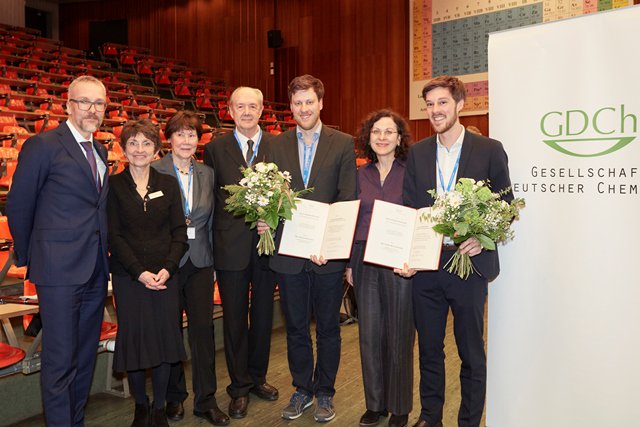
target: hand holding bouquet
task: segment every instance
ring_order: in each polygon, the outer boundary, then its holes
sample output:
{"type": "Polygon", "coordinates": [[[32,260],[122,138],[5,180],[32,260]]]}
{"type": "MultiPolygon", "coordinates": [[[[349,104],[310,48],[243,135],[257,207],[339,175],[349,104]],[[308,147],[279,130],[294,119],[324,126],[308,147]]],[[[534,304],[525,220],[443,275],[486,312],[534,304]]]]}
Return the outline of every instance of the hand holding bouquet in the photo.
{"type": "MultiPolygon", "coordinates": [[[[439,194],[434,190],[428,190],[429,194],[435,199],[430,218],[438,224],[432,228],[437,232],[449,237],[457,244],[475,236],[484,250],[496,250],[496,244],[513,238],[513,231],[510,227],[512,221],[518,218],[519,212],[525,205],[524,199],[516,198],[510,203],[500,199],[502,195],[512,189],[506,189],[499,193],[493,193],[486,182],[478,181],[468,178],[461,178],[456,184],[454,191],[439,194]]],[[[458,249],[445,266],[451,272],[466,280],[472,272],[476,272],[468,254],[461,254],[458,249]]]]}
{"type": "MultiPolygon", "coordinates": [[[[286,171],[280,172],[276,164],[260,162],[255,164],[254,168],[247,167],[242,169],[243,177],[238,184],[228,185],[223,188],[231,194],[226,201],[225,209],[236,216],[244,215],[245,221],[251,223],[250,228],[255,228],[259,219],[264,220],[272,230],[276,229],[280,218],[291,219],[292,211],[295,207],[295,198],[304,193],[313,190],[309,189],[296,192],[290,188],[291,175],[286,171]]],[[[257,247],[259,255],[272,255],[275,249],[275,245],[272,231],[265,233],[261,234],[257,247]]]]}

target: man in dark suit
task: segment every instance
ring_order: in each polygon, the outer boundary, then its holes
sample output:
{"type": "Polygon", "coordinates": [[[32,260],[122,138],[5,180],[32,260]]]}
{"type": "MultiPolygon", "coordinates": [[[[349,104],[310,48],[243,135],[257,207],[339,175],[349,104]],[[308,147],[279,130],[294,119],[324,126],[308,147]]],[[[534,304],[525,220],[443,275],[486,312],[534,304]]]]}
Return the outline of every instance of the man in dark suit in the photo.
{"type": "Polygon", "coordinates": [[[242,178],[241,168],[253,165],[265,159],[273,136],[260,130],[258,123],[263,111],[263,96],[260,90],[247,87],[239,87],[231,95],[229,104],[230,112],[236,125],[234,131],[216,139],[205,146],[204,161],[215,171],[214,254],[218,283],[223,309],[224,348],[231,383],[226,389],[231,398],[228,415],[233,418],[242,418],[246,416],[250,392],[265,400],[278,400],[278,390],[266,382],[266,376],[269,362],[275,282],[275,277],[268,265],[268,256],[258,256],[256,246],[259,239],[256,231],[250,229],[243,217],[235,217],[224,209],[229,194],[223,186],[239,183],[242,178]]]}
{"type": "MultiPolygon", "coordinates": [[[[270,262],[271,268],[275,271],[280,291],[280,301],[286,321],[288,361],[296,390],[282,413],[284,419],[295,419],[317,399],[314,417],[318,422],[330,421],[336,416],[333,404],[334,386],[340,358],[341,342],[339,324],[339,311],[342,299],[344,273],[346,261],[327,261],[315,254],[309,260],[280,255],[276,252],[270,262]],[[316,321],[317,360],[315,366],[310,329],[312,315],[316,321]]],[[[313,192],[305,194],[304,198],[326,203],[356,199],[356,169],[353,137],[323,125],[320,119],[324,89],[322,82],[313,76],[304,75],[292,79],[288,89],[291,110],[298,126],[278,136],[270,148],[270,158],[281,170],[290,172],[292,178],[291,185],[294,190],[313,188],[313,192]]],[[[278,248],[282,234],[282,223],[276,231],[276,248],[278,248]]],[[[264,231],[266,224],[260,223],[260,232],[264,231]]]]}
{"type": "Polygon", "coordinates": [[[43,328],[41,383],[45,416],[48,426],[82,426],[84,421],[84,408],[89,394],[100,333],[108,279],[106,197],[108,191],[107,151],[102,145],[94,142],[92,135],[101,125],[107,103],[105,87],[99,80],[89,76],[82,76],[73,81],[69,87],[67,104],[68,120],[55,129],[29,138],[23,146],[7,202],[9,225],[13,236],[18,266],[28,266],[28,279],[36,284],[43,328]]]}
{"type": "MultiPolygon", "coordinates": [[[[486,359],[483,336],[485,307],[488,285],[499,273],[498,252],[482,250],[478,240],[472,237],[459,245],[460,252],[469,254],[477,271],[464,280],[442,268],[458,248],[445,238],[440,261],[441,270],[417,272],[407,269],[395,271],[406,277],[415,276],[413,280],[413,298],[414,316],[419,338],[421,415],[414,427],[441,427],[445,392],[445,372],[443,344],[449,307],[454,315],[454,333],[462,363],[460,375],[462,399],[457,423],[461,427],[479,426],[484,406],[486,387],[486,359]]],[[[507,156],[500,142],[465,131],[459,120],[458,114],[463,107],[466,95],[463,83],[455,77],[441,76],[427,83],[422,93],[426,103],[428,117],[436,135],[419,142],[410,151],[405,175],[403,196],[405,205],[417,208],[433,205],[434,200],[426,191],[434,188],[440,193],[454,190],[456,180],[463,177],[489,181],[493,191],[498,192],[510,186],[507,156]]],[[[504,197],[509,201],[514,196],[510,194],[504,197]]]]}

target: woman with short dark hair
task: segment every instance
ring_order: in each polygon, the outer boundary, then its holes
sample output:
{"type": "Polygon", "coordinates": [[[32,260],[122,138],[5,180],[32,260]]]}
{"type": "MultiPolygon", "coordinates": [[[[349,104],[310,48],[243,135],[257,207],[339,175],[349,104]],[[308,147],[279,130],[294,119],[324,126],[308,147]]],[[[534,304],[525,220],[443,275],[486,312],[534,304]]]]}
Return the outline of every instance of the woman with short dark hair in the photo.
{"type": "MultiPolygon", "coordinates": [[[[205,419],[215,425],[224,425],[229,422],[229,417],[218,408],[215,396],[217,388],[215,366],[215,350],[213,317],[214,265],[212,239],[214,200],[214,172],[212,168],[196,161],[194,155],[202,134],[202,127],[200,119],[196,113],[187,110],[176,113],[165,125],[165,134],[172,150],[160,160],[151,164],[154,169],[175,179],[181,189],[181,199],[184,210],[184,220],[187,225],[188,249],[179,264],[179,287],[181,307],[186,312],[188,319],[188,334],[191,353],[191,362],[194,399],[194,415],[205,419]]],[[[172,366],[167,395],[166,416],[173,421],[181,420],[184,416],[183,402],[188,395],[182,362],[172,366]]]]}
{"type": "Polygon", "coordinates": [[[179,186],[175,179],[155,171],[150,166],[161,146],[159,130],[147,119],[127,123],[122,130],[121,138],[129,165],[124,171],[110,178],[108,205],[110,252],[110,262],[118,323],[114,360],[114,371],[127,372],[132,394],[135,399],[135,415],[131,427],[168,426],[164,408],[171,364],[186,359],[181,332],[177,270],[181,259],[187,248],[187,228],[185,224],[179,186]],[[152,371],[154,403],[150,409],[145,387],[146,371],[149,367],[152,371]]]}

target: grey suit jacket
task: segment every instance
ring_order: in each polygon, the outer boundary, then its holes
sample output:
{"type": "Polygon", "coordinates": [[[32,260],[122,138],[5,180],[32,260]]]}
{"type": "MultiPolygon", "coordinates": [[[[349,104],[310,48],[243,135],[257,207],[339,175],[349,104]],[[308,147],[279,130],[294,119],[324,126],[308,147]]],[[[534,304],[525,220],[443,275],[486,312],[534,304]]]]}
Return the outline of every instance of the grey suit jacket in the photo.
{"type": "MultiPolygon", "coordinates": [[[[304,198],[325,203],[331,203],[356,199],[356,167],[353,137],[323,125],[310,173],[308,187],[313,187],[313,191],[302,196],[304,198]]],[[[296,129],[294,128],[278,136],[272,144],[268,153],[269,160],[277,164],[280,170],[289,171],[292,177],[291,186],[296,191],[305,189],[300,166],[296,129]]],[[[331,261],[320,267],[304,259],[287,256],[282,256],[277,253],[282,233],[282,222],[277,230],[276,241],[276,253],[271,257],[270,265],[273,270],[280,273],[295,274],[299,273],[305,268],[305,264],[318,274],[338,272],[346,267],[346,261],[331,261]]]]}
{"type": "MultiPolygon", "coordinates": [[[[493,192],[498,192],[511,186],[508,167],[508,159],[502,145],[499,141],[476,135],[470,132],[466,132],[463,142],[457,179],[464,177],[476,180],[489,180],[493,192]]],[[[434,200],[426,191],[436,188],[437,183],[436,172],[436,136],[432,136],[417,143],[410,149],[405,173],[403,195],[404,204],[414,208],[420,208],[433,205],[434,200]]],[[[472,258],[473,263],[481,274],[490,281],[496,278],[500,271],[498,254],[497,250],[493,251],[484,250],[472,258]]],[[[513,200],[513,193],[508,193],[503,198],[508,201],[513,200]]]]}
{"type": "MultiPolygon", "coordinates": [[[[213,191],[215,182],[214,172],[212,168],[208,166],[194,161],[193,188],[193,205],[191,208],[191,222],[190,226],[196,226],[195,239],[188,240],[188,249],[180,262],[180,266],[184,265],[189,258],[196,268],[210,267],[214,265],[213,252],[213,246],[211,237],[211,233],[213,225],[214,197],[213,191]]],[[[165,174],[170,175],[177,179],[173,165],[172,155],[168,155],[151,164],[158,171],[165,174]]],[[[182,202],[184,207],[184,196],[181,191],[182,202]]]]}

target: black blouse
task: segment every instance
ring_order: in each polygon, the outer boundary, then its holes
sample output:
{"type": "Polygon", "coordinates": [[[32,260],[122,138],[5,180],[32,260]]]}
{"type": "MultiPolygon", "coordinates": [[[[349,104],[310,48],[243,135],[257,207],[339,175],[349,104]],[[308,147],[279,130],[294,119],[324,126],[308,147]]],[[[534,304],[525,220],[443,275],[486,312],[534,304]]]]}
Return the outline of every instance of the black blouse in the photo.
{"type": "Polygon", "coordinates": [[[128,274],[135,280],[145,271],[156,273],[164,268],[172,275],[177,271],[180,260],[187,249],[187,228],[185,222],[179,186],[175,178],[160,173],[150,168],[147,193],[144,199],[138,193],[132,176],[128,168],[109,179],[108,212],[111,273],[116,274],[128,274]]]}

